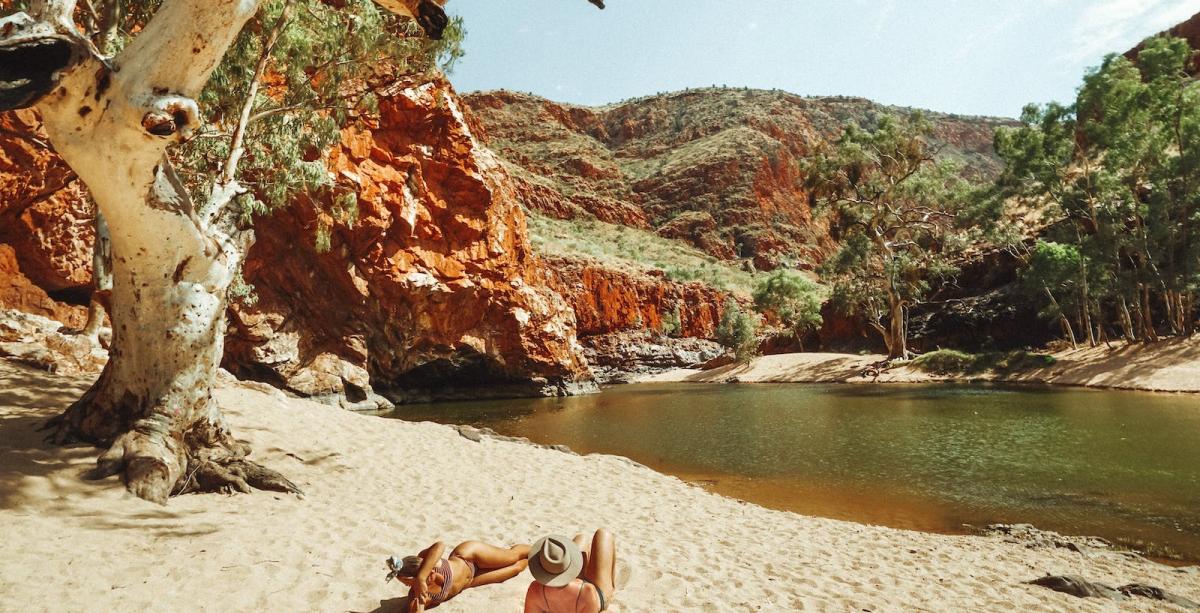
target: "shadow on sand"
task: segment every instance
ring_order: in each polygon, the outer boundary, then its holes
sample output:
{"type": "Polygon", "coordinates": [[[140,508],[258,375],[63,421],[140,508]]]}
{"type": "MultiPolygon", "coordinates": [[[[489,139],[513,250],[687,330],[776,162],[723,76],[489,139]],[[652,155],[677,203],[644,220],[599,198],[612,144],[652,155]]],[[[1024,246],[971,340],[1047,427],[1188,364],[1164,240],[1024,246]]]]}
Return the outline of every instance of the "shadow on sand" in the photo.
{"type": "Polygon", "coordinates": [[[86,479],[100,450],[87,444],[60,446],[49,444],[40,428],[82,394],[89,384],[84,380],[59,376],[0,361],[0,510],[23,514],[69,516],[82,525],[97,529],[137,530],[156,537],[194,537],[219,531],[219,524],[181,522],[193,513],[170,508],[150,508],[145,504],[114,508],[95,504],[97,498],[124,491],[116,477],[96,481],[86,479]]]}

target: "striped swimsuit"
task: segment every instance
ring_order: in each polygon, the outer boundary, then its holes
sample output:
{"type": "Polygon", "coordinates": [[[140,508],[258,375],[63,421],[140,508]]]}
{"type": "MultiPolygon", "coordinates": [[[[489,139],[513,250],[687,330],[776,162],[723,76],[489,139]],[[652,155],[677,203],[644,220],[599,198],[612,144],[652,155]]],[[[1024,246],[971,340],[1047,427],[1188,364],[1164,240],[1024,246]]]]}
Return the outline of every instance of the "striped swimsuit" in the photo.
{"type": "MultiPolygon", "coordinates": [[[[430,607],[435,606],[444,602],[450,598],[454,580],[454,576],[451,565],[448,559],[444,558],[439,561],[435,570],[443,576],[443,585],[439,593],[430,596],[430,607]]],[[[473,563],[463,560],[470,571],[471,578],[468,582],[473,579],[477,571],[473,563]]]]}

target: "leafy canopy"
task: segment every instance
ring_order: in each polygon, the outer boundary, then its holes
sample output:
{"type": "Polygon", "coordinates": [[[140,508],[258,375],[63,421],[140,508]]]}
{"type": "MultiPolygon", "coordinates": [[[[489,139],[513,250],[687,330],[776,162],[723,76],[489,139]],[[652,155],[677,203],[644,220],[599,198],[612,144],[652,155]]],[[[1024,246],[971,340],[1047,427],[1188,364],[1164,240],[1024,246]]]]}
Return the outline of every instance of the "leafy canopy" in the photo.
{"type": "MultiPolygon", "coordinates": [[[[1063,302],[1060,309],[1051,303],[1050,310],[1103,315],[1148,307],[1147,291],[1161,294],[1169,327],[1177,333],[1192,328],[1196,294],[1200,286],[1200,241],[1195,240],[1200,222],[1200,84],[1188,73],[1195,53],[1184,39],[1160,36],[1147,41],[1136,60],[1112,54],[1098,67],[1087,72],[1074,105],[1030,105],[1022,115],[1023,126],[998,130],[995,148],[1006,164],[994,190],[997,202],[1012,201],[1040,213],[1044,239],[1030,251],[1020,246],[1020,232],[999,232],[1026,254],[1029,261],[1026,286],[1044,300],[1063,302]]],[[[1149,321],[1158,311],[1146,311],[1139,325],[1144,338],[1155,336],[1149,321]]],[[[1122,316],[1126,336],[1136,335],[1126,315],[1122,316]]]]}
{"type": "Polygon", "coordinates": [[[747,361],[758,353],[758,321],[755,315],[744,311],[736,300],[730,297],[724,305],[721,319],[718,325],[716,333],[718,342],[724,346],[734,351],[736,358],[741,362],[747,361]]]}
{"type": "Polygon", "coordinates": [[[822,266],[823,276],[833,282],[833,303],[845,312],[862,315],[877,325],[887,316],[898,317],[897,309],[920,302],[929,290],[931,281],[951,277],[956,271],[944,255],[956,214],[969,189],[955,163],[937,158],[938,150],[929,143],[933,125],[919,112],[906,118],[883,116],[871,130],[850,123],[836,144],[814,156],[803,168],[819,209],[829,215],[836,238],[840,239],[841,249],[822,266]]]}
{"type": "MultiPolygon", "coordinates": [[[[334,217],[352,222],[357,210],[354,191],[338,186],[325,168],[324,153],[337,141],[340,128],[368,118],[376,111],[379,92],[399,77],[440,69],[449,71],[462,55],[462,19],[454,19],[439,42],[424,37],[418,24],[379,8],[370,0],[264,0],[258,14],[246,25],[211,78],[199,100],[207,124],[193,139],[169,153],[196,200],[203,201],[229,155],[233,134],[250,91],[267,40],[277,24],[282,25],[253,104],[245,136],[246,150],[236,177],[253,195],[239,199],[246,222],[255,214],[285,205],[301,192],[331,204],[334,217]]],[[[111,3],[116,3],[115,37],[102,46],[116,55],[155,14],[162,0],[95,0],[81,3],[77,20],[98,38],[111,3]]],[[[29,0],[14,1],[13,9],[28,10],[29,0]]]]}
{"type": "Polygon", "coordinates": [[[798,336],[806,330],[819,327],[822,323],[821,310],[823,299],[822,289],[815,283],[796,271],[779,269],[760,281],[753,294],[756,309],[765,313],[772,313],[798,336]]]}

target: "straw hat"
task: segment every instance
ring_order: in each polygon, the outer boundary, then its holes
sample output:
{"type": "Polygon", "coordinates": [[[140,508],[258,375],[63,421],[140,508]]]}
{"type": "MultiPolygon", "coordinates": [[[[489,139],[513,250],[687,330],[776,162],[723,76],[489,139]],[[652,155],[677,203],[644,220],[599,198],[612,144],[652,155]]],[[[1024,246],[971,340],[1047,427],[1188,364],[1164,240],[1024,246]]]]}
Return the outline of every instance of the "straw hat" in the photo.
{"type": "Polygon", "coordinates": [[[528,567],[535,580],[548,587],[561,587],[567,585],[579,575],[583,568],[583,558],[581,550],[570,538],[559,536],[547,536],[534,543],[531,547],[528,567]]]}

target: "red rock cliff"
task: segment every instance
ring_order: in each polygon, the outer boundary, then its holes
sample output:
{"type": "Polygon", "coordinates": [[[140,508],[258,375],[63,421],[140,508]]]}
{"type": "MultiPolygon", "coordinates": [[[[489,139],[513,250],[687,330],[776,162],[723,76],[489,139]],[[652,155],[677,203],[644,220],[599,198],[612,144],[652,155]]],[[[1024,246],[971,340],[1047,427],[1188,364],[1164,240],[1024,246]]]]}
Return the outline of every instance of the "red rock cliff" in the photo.
{"type": "MultiPolygon", "coordinates": [[[[403,399],[447,395],[560,394],[591,380],[576,337],[574,314],[558,295],[540,284],[541,270],[529,247],[524,216],[507,175],[492,153],[476,141],[459,99],[446,81],[398,85],[380,101],[380,118],[367,128],[344,130],[342,145],[330,153],[329,165],[338,182],[358,192],[358,219],[335,221],[317,203],[305,199],[256,222],[257,242],[248,255],[243,277],[254,287],[252,305],[241,302],[231,308],[224,365],[237,374],[362,409],[379,403],[371,388],[390,389],[403,399]],[[318,226],[328,230],[330,248],[324,253],[316,249],[318,226]]],[[[81,326],[81,311],[52,301],[41,290],[84,304],[91,281],[91,211],[84,193],[65,164],[48,149],[34,112],[0,115],[0,244],[0,294],[0,305],[54,315],[81,326]]]]}
{"type": "Polygon", "coordinates": [[[328,165],[339,181],[358,192],[358,214],[354,223],[334,220],[305,200],[256,222],[257,242],[250,252],[244,275],[259,301],[234,308],[225,356],[229,368],[242,375],[262,378],[309,395],[346,394],[352,402],[366,399],[369,382],[405,399],[461,393],[466,395],[560,393],[589,378],[575,335],[575,317],[559,296],[538,284],[539,270],[528,243],[524,215],[497,160],[473,135],[460,101],[447,82],[397,84],[380,102],[380,118],[369,127],[344,129],[342,146],[331,153],[328,165]],[[322,254],[316,247],[318,226],[330,228],[330,249],[322,254]]]}
{"type": "Polygon", "coordinates": [[[36,111],[26,110],[0,114],[0,242],[11,246],[16,263],[22,274],[43,290],[86,299],[91,280],[92,208],[83,187],[66,164],[49,149],[36,111]]]}
{"type": "Polygon", "coordinates": [[[636,273],[605,267],[586,260],[562,258],[551,258],[546,260],[548,284],[567,300],[575,314],[579,337],[589,337],[631,330],[662,331],[664,318],[678,312],[680,326],[676,335],[686,337],[713,338],[728,294],[699,282],[681,283],[669,280],[659,271],[636,273]]]}

